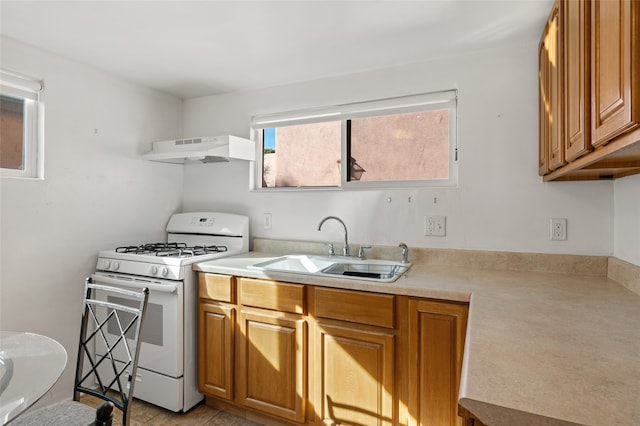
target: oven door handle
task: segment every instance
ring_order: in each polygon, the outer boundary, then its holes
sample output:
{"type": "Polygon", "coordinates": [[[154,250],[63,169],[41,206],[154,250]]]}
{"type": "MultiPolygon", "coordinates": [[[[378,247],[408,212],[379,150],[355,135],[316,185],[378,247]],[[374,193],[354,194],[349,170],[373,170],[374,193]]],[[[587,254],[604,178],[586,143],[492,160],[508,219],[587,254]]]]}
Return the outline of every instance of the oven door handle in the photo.
{"type": "Polygon", "coordinates": [[[151,291],[155,291],[167,293],[176,293],[179,284],[172,284],[164,285],[147,282],[129,280],[125,280],[92,274],[91,278],[93,282],[101,283],[118,286],[139,289],[147,288],[151,291]]]}

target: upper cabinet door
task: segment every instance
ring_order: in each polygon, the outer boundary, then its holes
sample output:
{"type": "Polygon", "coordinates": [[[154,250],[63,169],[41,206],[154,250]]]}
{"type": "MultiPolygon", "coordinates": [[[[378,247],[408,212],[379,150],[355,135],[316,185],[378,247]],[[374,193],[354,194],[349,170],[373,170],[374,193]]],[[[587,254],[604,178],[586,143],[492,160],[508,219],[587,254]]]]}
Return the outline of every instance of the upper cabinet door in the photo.
{"type": "Polygon", "coordinates": [[[592,103],[591,113],[592,143],[595,148],[608,142],[616,136],[639,126],[640,122],[640,79],[639,52],[640,46],[638,26],[640,21],[640,2],[629,0],[594,0],[591,5],[591,23],[592,103]]]}
{"type": "Polygon", "coordinates": [[[590,65],[589,60],[590,24],[590,3],[585,0],[574,0],[564,2],[564,23],[563,27],[564,41],[564,125],[565,157],[566,161],[572,161],[590,151],[592,147],[590,136],[590,65]]]}
{"type": "Polygon", "coordinates": [[[548,157],[549,135],[549,121],[548,80],[547,76],[548,68],[548,60],[546,50],[545,41],[547,30],[543,34],[543,38],[540,42],[539,49],[539,158],[539,175],[544,176],[549,172],[548,157]]]}
{"type": "Polygon", "coordinates": [[[557,0],[554,5],[549,18],[548,29],[544,42],[547,58],[547,76],[549,112],[548,111],[549,129],[548,164],[550,170],[554,170],[566,164],[564,152],[563,113],[563,63],[563,36],[563,22],[562,18],[563,4],[562,0],[557,0]]]}

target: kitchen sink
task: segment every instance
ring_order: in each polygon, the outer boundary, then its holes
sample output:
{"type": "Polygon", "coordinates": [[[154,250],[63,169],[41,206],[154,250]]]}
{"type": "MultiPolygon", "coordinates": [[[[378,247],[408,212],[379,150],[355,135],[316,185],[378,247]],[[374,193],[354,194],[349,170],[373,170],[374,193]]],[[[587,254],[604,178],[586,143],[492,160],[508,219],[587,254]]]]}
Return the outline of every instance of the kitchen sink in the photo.
{"type": "Polygon", "coordinates": [[[314,274],[334,264],[329,257],[305,255],[288,255],[251,265],[250,268],[272,270],[286,272],[309,274],[314,274]]]}
{"type": "Polygon", "coordinates": [[[339,275],[347,277],[353,277],[366,278],[380,280],[395,280],[396,275],[399,275],[405,272],[408,268],[404,264],[403,266],[388,264],[349,263],[335,263],[321,272],[328,274],[339,275]]]}
{"type": "Polygon", "coordinates": [[[250,265],[249,268],[270,271],[284,272],[327,277],[385,282],[392,282],[396,280],[410,268],[411,264],[391,261],[337,256],[293,255],[287,255],[250,265]]]}

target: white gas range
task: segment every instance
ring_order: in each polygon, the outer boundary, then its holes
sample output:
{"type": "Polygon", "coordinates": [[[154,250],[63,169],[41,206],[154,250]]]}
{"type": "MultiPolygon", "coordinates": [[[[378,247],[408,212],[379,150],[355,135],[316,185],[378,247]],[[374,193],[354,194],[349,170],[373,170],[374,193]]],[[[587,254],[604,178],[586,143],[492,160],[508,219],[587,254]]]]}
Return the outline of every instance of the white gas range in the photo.
{"type": "Polygon", "coordinates": [[[246,252],[249,245],[249,217],[226,213],[198,212],[174,214],[167,224],[167,242],[136,245],[99,252],[96,271],[91,277],[96,282],[123,287],[150,288],[150,293],[134,392],[135,397],[176,412],[189,410],[204,397],[197,390],[197,277],[191,264],[246,252]]]}

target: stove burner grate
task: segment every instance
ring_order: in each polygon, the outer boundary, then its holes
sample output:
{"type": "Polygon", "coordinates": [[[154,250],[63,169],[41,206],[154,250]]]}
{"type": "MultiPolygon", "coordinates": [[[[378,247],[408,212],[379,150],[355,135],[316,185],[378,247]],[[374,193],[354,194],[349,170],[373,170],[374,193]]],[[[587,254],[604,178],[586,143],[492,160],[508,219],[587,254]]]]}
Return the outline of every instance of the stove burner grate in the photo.
{"type": "Polygon", "coordinates": [[[227,247],[223,245],[200,245],[188,247],[186,243],[149,243],[136,246],[124,246],[115,248],[117,253],[121,253],[138,254],[142,255],[147,254],[154,254],[161,257],[190,257],[229,251],[227,247]]]}
{"type": "Polygon", "coordinates": [[[217,253],[221,252],[225,252],[229,249],[225,246],[198,246],[188,247],[184,246],[186,247],[174,248],[166,250],[160,250],[156,252],[156,256],[177,257],[190,257],[209,254],[217,253]]]}
{"type": "Polygon", "coordinates": [[[183,249],[187,247],[185,243],[149,243],[136,246],[128,246],[116,247],[116,253],[148,254],[156,253],[160,251],[174,250],[183,249]]]}

